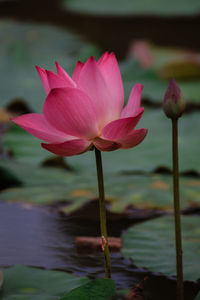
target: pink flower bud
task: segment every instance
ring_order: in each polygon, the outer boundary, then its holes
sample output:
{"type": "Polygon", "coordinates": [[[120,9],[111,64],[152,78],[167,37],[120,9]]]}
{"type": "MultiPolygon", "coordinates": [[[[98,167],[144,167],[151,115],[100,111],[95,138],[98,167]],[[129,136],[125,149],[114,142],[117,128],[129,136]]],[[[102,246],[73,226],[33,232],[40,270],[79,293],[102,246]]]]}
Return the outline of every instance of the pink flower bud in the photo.
{"type": "Polygon", "coordinates": [[[163,104],[163,109],[167,117],[172,119],[176,119],[180,117],[181,117],[182,114],[185,107],[185,104],[183,95],[179,87],[176,83],[174,79],[172,78],[169,83],[168,87],[165,93],[163,104]]]}

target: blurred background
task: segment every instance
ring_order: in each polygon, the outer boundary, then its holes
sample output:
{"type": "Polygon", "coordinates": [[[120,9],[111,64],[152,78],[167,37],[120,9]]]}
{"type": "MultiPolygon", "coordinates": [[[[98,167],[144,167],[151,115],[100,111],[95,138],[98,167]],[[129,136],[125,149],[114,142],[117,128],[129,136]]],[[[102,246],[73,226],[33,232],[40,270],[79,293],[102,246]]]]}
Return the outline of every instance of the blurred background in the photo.
{"type": "MultiPolygon", "coordinates": [[[[139,124],[139,128],[149,128],[149,134],[142,144],[130,150],[120,150],[109,153],[103,153],[107,207],[109,214],[109,233],[118,237],[124,229],[131,224],[171,212],[173,208],[171,174],[172,169],[171,156],[171,121],[165,117],[161,108],[162,100],[170,78],[173,77],[179,84],[186,101],[186,111],[180,121],[180,134],[179,138],[181,183],[181,206],[184,214],[198,213],[200,209],[200,157],[199,153],[200,143],[199,135],[200,85],[200,0],[133,0],[28,0],[0,0],[0,172],[1,176],[0,187],[0,215],[0,230],[3,237],[0,262],[1,266],[22,263],[38,266],[68,268],[66,260],[57,261],[45,260],[41,250],[41,241],[48,235],[45,230],[42,236],[33,235],[39,246],[29,254],[23,242],[27,237],[26,231],[21,238],[24,218],[27,218],[27,209],[34,211],[31,223],[35,224],[38,219],[43,220],[40,209],[48,208],[50,212],[61,213],[73,220],[84,221],[84,235],[98,235],[98,224],[92,233],[89,225],[98,223],[98,215],[94,212],[96,207],[97,187],[94,154],[90,152],[66,159],[54,156],[40,147],[40,142],[10,122],[10,117],[29,112],[41,112],[45,97],[42,85],[35,69],[35,64],[55,72],[55,60],[71,75],[78,59],[84,62],[93,54],[97,60],[104,51],[114,51],[119,62],[124,85],[126,102],[133,85],[137,82],[143,83],[144,87],[142,102],[145,108],[145,112],[139,124]],[[19,229],[17,234],[6,223],[8,215],[12,215],[11,223],[19,229]],[[40,253],[41,259],[33,259],[40,253]],[[116,227],[113,231],[113,221],[116,227]]],[[[58,227],[52,221],[44,222],[50,231],[57,238],[58,227]]],[[[76,230],[64,223],[59,229],[64,232],[65,225],[70,231],[70,237],[76,235],[80,228],[76,223],[76,230]]],[[[95,274],[102,273],[101,267],[96,265],[90,272],[95,274]]],[[[84,264],[84,258],[77,267],[81,274],[84,264]]],[[[58,245],[62,240],[63,245],[69,240],[58,237],[58,245]]],[[[46,243],[51,246],[56,241],[47,239],[46,243]]],[[[59,246],[53,250],[56,254],[61,251],[59,246]]],[[[122,288],[129,288],[129,279],[122,288]]],[[[33,224],[33,232],[37,232],[33,224]]]]}
{"type": "MultiPolygon", "coordinates": [[[[55,71],[55,61],[59,62],[71,76],[77,60],[85,61],[93,54],[97,60],[104,51],[114,51],[119,61],[124,84],[126,101],[133,86],[137,81],[144,85],[143,97],[142,101],[146,108],[144,116],[139,126],[149,128],[149,134],[143,143],[134,149],[126,151],[117,151],[110,153],[105,153],[105,174],[116,172],[170,173],[171,169],[171,157],[170,122],[164,116],[160,108],[169,79],[173,77],[180,86],[187,104],[185,116],[180,121],[180,169],[183,174],[198,176],[200,170],[199,157],[199,140],[198,135],[200,99],[200,40],[198,34],[200,27],[200,1],[183,2],[141,1],[89,1],[70,0],[50,1],[31,1],[9,0],[0,2],[0,39],[1,43],[0,54],[1,85],[0,89],[1,119],[1,165],[28,188],[34,187],[27,181],[33,180],[33,176],[27,176],[28,166],[39,172],[41,166],[54,164],[69,171],[75,169],[78,173],[83,171],[89,173],[95,172],[94,163],[91,153],[87,153],[82,156],[56,160],[47,152],[40,148],[39,141],[32,137],[16,126],[10,124],[9,120],[11,116],[29,112],[41,112],[45,97],[42,85],[35,69],[35,65],[55,71]]],[[[10,199],[23,197],[19,194],[25,190],[20,188],[19,193],[14,192],[12,197],[12,190],[4,191],[1,197],[10,199]]],[[[57,191],[49,197],[53,200],[63,199],[65,192],[64,184],[64,194],[57,195],[57,191]]],[[[1,188],[4,189],[9,186],[8,177],[1,181],[1,188]]],[[[47,178],[41,175],[44,181],[49,179],[49,170],[47,178]]],[[[43,186],[43,182],[39,181],[36,185],[43,186]]],[[[144,205],[146,205],[150,199],[145,199],[144,205]]],[[[113,207],[119,205],[112,202],[113,207]]],[[[154,196],[151,201],[156,201],[154,196]]],[[[47,169],[42,167],[43,172],[47,169]]]]}

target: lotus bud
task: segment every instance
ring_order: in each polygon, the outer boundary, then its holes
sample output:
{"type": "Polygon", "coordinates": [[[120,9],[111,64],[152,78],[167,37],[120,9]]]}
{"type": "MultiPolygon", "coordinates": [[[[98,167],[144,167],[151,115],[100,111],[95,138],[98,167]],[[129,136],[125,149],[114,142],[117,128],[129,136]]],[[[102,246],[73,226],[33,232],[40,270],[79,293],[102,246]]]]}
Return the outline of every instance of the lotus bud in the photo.
{"type": "Polygon", "coordinates": [[[182,114],[184,110],[185,106],[184,98],[182,93],[179,87],[176,83],[174,79],[172,78],[169,83],[168,87],[165,93],[163,104],[163,109],[167,117],[173,119],[178,119],[182,114]]]}

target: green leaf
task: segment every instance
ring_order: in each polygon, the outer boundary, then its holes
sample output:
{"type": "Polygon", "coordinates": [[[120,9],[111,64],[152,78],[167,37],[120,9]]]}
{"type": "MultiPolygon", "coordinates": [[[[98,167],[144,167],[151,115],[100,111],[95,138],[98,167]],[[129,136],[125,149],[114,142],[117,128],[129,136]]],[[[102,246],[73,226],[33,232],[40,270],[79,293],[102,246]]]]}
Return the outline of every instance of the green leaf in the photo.
{"type": "Polygon", "coordinates": [[[6,150],[11,150],[14,154],[14,159],[20,162],[36,165],[40,163],[49,156],[48,152],[43,150],[40,144],[41,142],[33,136],[28,133],[22,129],[22,128],[17,125],[12,125],[10,129],[7,134],[4,135],[3,140],[3,144],[6,150]]]}
{"type": "Polygon", "coordinates": [[[64,272],[41,270],[41,269],[26,267],[18,265],[4,270],[4,282],[2,290],[0,291],[0,295],[1,299],[8,300],[36,300],[54,300],[59,299],[67,292],[81,285],[89,282],[89,279],[85,278],[78,277],[64,272]]]}
{"type": "MultiPolygon", "coordinates": [[[[148,133],[144,141],[136,147],[128,150],[118,150],[110,152],[102,152],[103,165],[104,169],[104,173],[139,170],[146,171],[152,171],[160,166],[164,166],[172,170],[171,143],[171,121],[166,117],[161,109],[154,110],[146,109],[143,116],[138,125],[137,128],[148,128],[148,133]]],[[[195,170],[200,173],[199,141],[197,137],[200,123],[199,113],[194,113],[192,114],[186,114],[179,120],[179,133],[180,171],[195,170]]],[[[94,164],[91,151],[82,155],[69,158],[69,163],[80,169],[92,168],[94,164]]]]}
{"type": "MultiPolygon", "coordinates": [[[[139,209],[154,209],[168,211],[173,211],[173,194],[172,177],[164,175],[153,175],[149,176],[129,175],[128,176],[122,175],[118,175],[111,178],[106,177],[105,188],[106,186],[106,195],[108,200],[110,200],[110,207],[109,209],[113,212],[118,213],[126,211],[127,208],[132,206],[139,209]]],[[[191,178],[186,178],[184,177],[180,178],[180,182],[181,208],[184,209],[191,205],[195,207],[200,207],[200,180],[195,180],[191,178]]]]}
{"type": "Polygon", "coordinates": [[[91,14],[96,15],[96,14],[101,15],[118,15],[116,16],[123,15],[154,15],[163,16],[170,15],[168,16],[177,15],[193,15],[197,14],[200,9],[200,5],[198,0],[193,0],[189,2],[186,0],[182,1],[178,0],[175,2],[172,0],[165,2],[161,0],[150,0],[152,1],[145,0],[141,1],[137,0],[133,1],[127,0],[104,0],[100,1],[88,0],[80,1],[82,0],[64,0],[64,3],[67,9],[73,11],[81,13],[91,14]]]}
{"type": "MultiPolygon", "coordinates": [[[[1,192],[0,199],[4,201],[23,202],[39,205],[43,205],[53,203],[60,200],[65,200],[68,205],[64,205],[61,210],[66,213],[71,213],[83,206],[87,201],[98,197],[97,181],[95,171],[95,165],[93,165],[93,172],[91,168],[89,173],[85,170],[78,172],[71,172],[61,169],[48,167],[44,168],[34,166],[20,163],[13,161],[5,161],[0,164],[11,173],[14,173],[15,177],[20,178],[23,183],[23,187],[7,189],[1,192]]],[[[132,175],[118,174],[113,172],[105,173],[105,191],[106,199],[109,203],[109,210],[116,213],[126,212],[127,208],[131,206],[140,209],[155,209],[169,211],[173,211],[172,182],[172,177],[168,175],[132,175]]],[[[200,179],[181,177],[180,181],[181,207],[183,209],[192,206],[200,207],[200,179]]]]}
{"type": "Polygon", "coordinates": [[[114,281],[111,279],[97,279],[90,282],[71,291],[65,296],[60,299],[61,300],[78,300],[82,299],[87,300],[94,300],[92,299],[99,300],[110,300],[114,293],[115,293],[116,289],[114,281]]]}
{"type": "Polygon", "coordinates": [[[1,106],[8,104],[12,99],[19,98],[25,100],[35,112],[42,112],[42,106],[46,97],[42,84],[35,69],[35,65],[38,65],[46,69],[50,69],[55,72],[55,61],[56,61],[71,74],[78,59],[84,60],[92,55],[99,54],[97,48],[91,44],[84,42],[81,37],[69,31],[46,25],[40,25],[28,23],[23,23],[12,21],[2,21],[0,28],[0,38],[1,42],[0,55],[0,73],[5,75],[1,79],[1,85],[0,96],[1,106]]]}
{"type": "MultiPolygon", "coordinates": [[[[94,196],[92,189],[86,190],[89,185],[90,179],[95,180],[91,175],[84,174],[80,174],[80,175],[75,172],[70,172],[63,169],[47,167],[40,167],[20,162],[13,160],[5,160],[0,162],[0,166],[8,170],[9,173],[14,174],[15,177],[20,179],[23,184],[23,186],[19,188],[14,187],[6,189],[2,191],[0,196],[0,200],[6,201],[21,202],[26,202],[38,205],[43,204],[49,204],[57,201],[64,200],[72,201],[73,200],[77,202],[76,205],[81,206],[80,202],[77,196],[81,196],[81,202],[82,204],[94,196]]],[[[93,187],[95,186],[96,191],[96,187],[94,183],[93,187]]]]}
{"type": "MultiPolygon", "coordinates": [[[[154,272],[160,272],[166,275],[175,275],[176,273],[175,245],[174,224],[174,217],[162,217],[160,218],[145,222],[132,227],[123,235],[123,245],[122,252],[125,257],[132,258],[135,264],[140,267],[145,267],[154,272]]],[[[199,267],[200,261],[200,218],[197,216],[182,216],[182,230],[183,252],[183,260],[184,280],[197,280],[200,276],[200,271],[199,267]]]]}
{"type": "MultiPolygon", "coordinates": [[[[96,172],[94,152],[90,151],[81,155],[67,158],[67,162],[76,171],[70,172],[62,169],[37,166],[45,159],[53,154],[42,149],[38,140],[27,133],[17,126],[12,126],[9,132],[4,138],[4,146],[8,149],[12,149],[14,153],[14,158],[7,160],[1,160],[0,165],[16,178],[17,178],[24,184],[23,188],[5,190],[1,195],[1,200],[16,201],[26,201],[37,204],[48,204],[60,200],[69,200],[71,204],[64,208],[65,212],[70,213],[82,206],[88,200],[97,197],[97,189],[96,172]]],[[[130,176],[120,175],[119,172],[130,172],[138,170],[143,171],[151,171],[160,166],[164,166],[171,170],[171,127],[170,120],[166,118],[161,110],[146,110],[142,119],[140,127],[147,127],[149,131],[147,136],[143,143],[135,148],[128,150],[119,150],[108,153],[102,153],[105,178],[106,195],[110,203],[110,210],[116,212],[121,212],[125,210],[128,205],[133,205],[138,208],[154,208],[171,210],[172,206],[172,194],[171,177],[158,175],[154,176],[130,176]]],[[[180,120],[179,129],[180,171],[194,170],[200,173],[199,142],[197,138],[197,130],[199,127],[199,113],[185,115],[180,120]]],[[[189,178],[182,178],[181,183],[181,199],[182,209],[190,205],[199,205],[199,179],[193,180],[189,178]]]]}
{"type": "MultiPolygon", "coordinates": [[[[155,170],[158,166],[164,166],[170,169],[172,164],[171,151],[171,121],[166,118],[162,110],[158,110],[146,109],[144,114],[139,124],[138,128],[148,128],[148,134],[144,141],[136,147],[128,150],[118,150],[110,152],[102,152],[103,158],[104,173],[136,170],[149,171],[155,170]]],[[[180,161],[180,171],[195,170],[200,173],[199,141],[197,137],[200,124],[199,113],[195,113],[191,114],[186,114],[179,120],[179,139],[180,161]]],[[[15,159],[21,162],[36,165],[46,158],[52,155],[40,147],[40,141],[24,131],[16,125],[11,127],[10,131],[4,136],[3,142],[6,149],[11,149],[14,153],[15,159]]],[[[96,173],[95,166],[94,153],[90,151],[81,155],[68,158],[68,163],[78,170],[84,170],[89,169],[96,173]]]]}
{"type": "Polygon", "coordinates": [[[200,294],[199,292],[195,299],[196,300],[200,300],[200,294]]]}

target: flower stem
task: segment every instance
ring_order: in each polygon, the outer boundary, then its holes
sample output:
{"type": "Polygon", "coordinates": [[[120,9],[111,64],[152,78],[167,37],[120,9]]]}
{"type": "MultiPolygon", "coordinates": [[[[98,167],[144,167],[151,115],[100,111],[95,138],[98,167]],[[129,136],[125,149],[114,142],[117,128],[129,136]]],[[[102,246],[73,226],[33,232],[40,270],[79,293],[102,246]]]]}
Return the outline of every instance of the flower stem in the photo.
{"type": "Polygon", "coordinates": [[[180,206],[179,187],[179,174],[178,153],[178,119],[172,119],[172,127],[173,135],[172,140],[173,146],[172,151],[173,149],[173,180],[174,202],[174,208],[175,224],[175,228],[176,250],[176,261],[177,281],[177,299],[179,300],[183,300],[184,298],[183,272],[182,250],[181,224],[180,206]]]}
{"type": "Polygon", "coordinates": [[[106,212],[105,203],[104,186],[103,173],[102,164],[101,153],[96,147],[95,150],[96,163],[97,171],[98,185],[99,195],[99,199],[100,217],[100,221],[101,235],[103,239],[105,239],[106,242],[103,248],[104,258],[105,278],[111,278],[111,266],[109,250],[108,239],[106,221],[106,212]]]}

